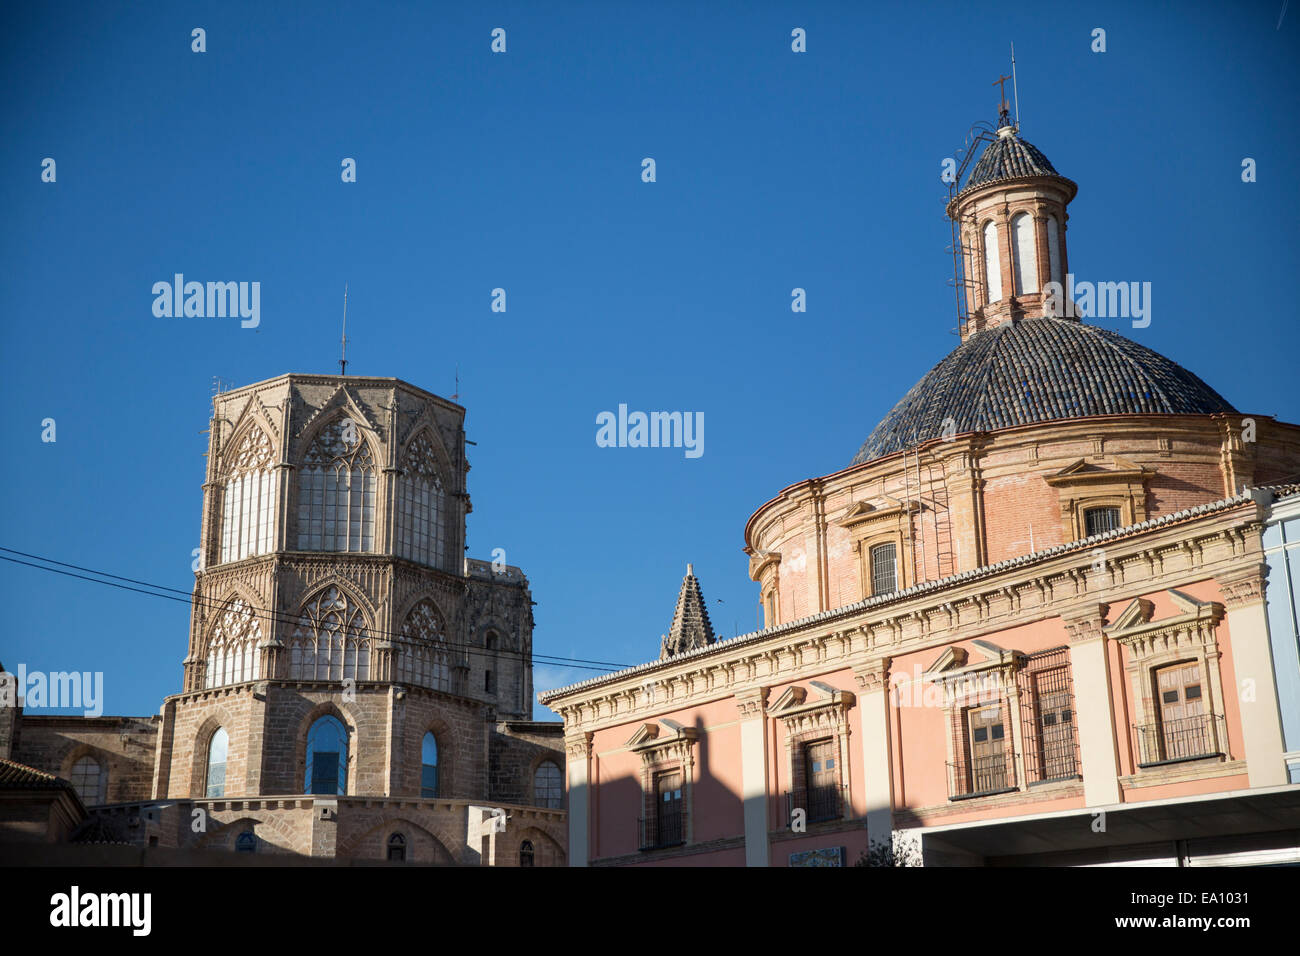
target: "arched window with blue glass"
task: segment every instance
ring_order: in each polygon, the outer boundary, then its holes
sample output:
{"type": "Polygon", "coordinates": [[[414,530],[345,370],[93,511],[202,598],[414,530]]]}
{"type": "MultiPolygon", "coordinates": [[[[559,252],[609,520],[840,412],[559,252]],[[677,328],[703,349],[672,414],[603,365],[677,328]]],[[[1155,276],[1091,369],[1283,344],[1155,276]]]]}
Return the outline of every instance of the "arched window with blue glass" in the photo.
{"type": "Polygon", "coordinates": [[[421,798],[434,798],[438,796],[438,748],[436,738],[432,732],[428,732],[424,735],[422,747],[421,798]]]}
{"type": "Polygon", "coordinates": [[[310,794],[333,795],[346,794],[348,753],[348,735],[343,723],[334,716],[326,715],[315,721],[308,732],[306,760],[305,792],[310,794]]]}

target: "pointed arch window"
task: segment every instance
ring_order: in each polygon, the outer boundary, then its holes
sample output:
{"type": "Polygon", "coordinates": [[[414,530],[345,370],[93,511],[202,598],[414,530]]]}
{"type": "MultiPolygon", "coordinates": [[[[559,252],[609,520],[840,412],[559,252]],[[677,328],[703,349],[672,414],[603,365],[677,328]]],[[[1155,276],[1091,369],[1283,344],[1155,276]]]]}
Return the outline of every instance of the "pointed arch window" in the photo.
{"type": "Polygon", "coordinates": [[[396,667],[398,681],[446,692],[450,689],[449,654],[443,631],[441,614],[430,600],[422,599],[411,610],[403,624],[398,642],[396,667]]]}
{"type": "Polygon", "coordinates": [[[401,833],[394,833],[389,838],[387,842],[387,859],[391,862],[404,862],[406,859],[406,839],[401,833]]]}
{"type": "Polygon", "coordinates": [[[369,446],[355,422],[345,417],[335,421],[323,429],[312,442],[303,460],[298,482],[298,549],[306,551],[365,552],[374,550],[375,515],[377,480],[374,459],[369,446]]]}
{"type": "Polygon", "coordinates": [[[263,639],[260,625],[252,607],[244,599],[236,598],[227,603],[220,612],[208,642],[207,665],[204,680],[207,688],[251,681],[260,679],[260,645],[263,639]]]}
{"type": "Polygon", "coordinates": [[[1035,293],[1039,291],[1039,286],[1036,242],[1033,218],[1027,213],[1022,212],[1013,217],[1011,223],[1013,242],[1013,270],[1016,295],[1035,293]]]}
{"type": "Polygon", "coordinates": [[[225,796],[226,769],[228,752],[228,734],[224,728],[218,728],[209,740],[205,793],[205,798],[219,798],[225,796]]]}
{"type": "Polygon", "coordinates": [[[101,804],[105,801],[106,775],[101,764],[93,756],[83,756],[72,766],[70,780],[82,803],[88,806],[101,804]]]}
{"type": "Polygon", "coordinates": [[[426,732],[422,742],[421,767],[421,798],[435,798],[439,795],[438,764],[438,748],[436,738],[432,732],[426,732]]]}
{"type": "Polygon", "coordinates": [[[534,845],[531,841],[525,840],[520,844],[519,859],[519,867],[534,867],[535,855],[534,845]]]}
{"type": "Polygon", "coordinates": [[[402,473],[398,481],[397,535],[397,553],[401,556],[432,567],[445,569],[445,500],[444,487],[433,442],[426,429],[409,443],[402,460],[402,473]]]}
{"type": "Polygon", "coordinates": [[[984,252],[987,299],[988,305],[1002,299],[1001,277],[998,248],[998,231],[995,223],[989,220],[984,227],[984,252]]]}
{"type": "Polygon", "coordinates": [[[278,474],[272,444],[261,429],[253,426],[238,441],[222,490],[220,561],[224,563],[274,551],[274,521],[278,474]]]}
{"type": "Polygon", "coordinates": [[[340,680],[350,678],[360,681],[369,680],[371,641],[367,633],[362,613],[343,591],[333,585],[319,593],[304,606],[297,625],[289,641],[290,680],[340,680]]]}
{"type": "Polygon", "coordinates": [[[342,795],[346,793],[348,753],[348,737],[346,729],[339,719],[331,715],[325,715],[314,722],[309,730],[306,751],[305,793],[317,795],[342,795]]]}
{"type": "Polygon", "coordinates": [[[562,804],[563,789],[562,780],[562,774],[558,765],[551,761],[542,761],[534,775],[534,802],[536,806],[548,808],[560,808],[562,804]]]}

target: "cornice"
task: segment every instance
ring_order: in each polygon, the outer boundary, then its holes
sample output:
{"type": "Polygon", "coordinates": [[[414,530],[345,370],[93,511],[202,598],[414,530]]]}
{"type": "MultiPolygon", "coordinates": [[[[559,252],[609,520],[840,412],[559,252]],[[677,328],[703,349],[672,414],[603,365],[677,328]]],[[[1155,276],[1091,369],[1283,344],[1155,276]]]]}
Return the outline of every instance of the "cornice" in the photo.
{"type": "Polygon", "coordinates": [[[698,703],[731,697],[742,691],[802,679],[841,668],[854,668],[864,693],[877,680],[872,671],[884,666],[883,659],[978,637],[1034,621],[1063,617],[1072,641],[1092,638],[1102,629],[1107,607],[1195,579],[1223,576],[1252,560],[1258,564],[1259,543],[1237,527],[1241,513],[1256,504],[1244,495],[1000,563],[711,645],[666,661],[653,662],[538,695],[540,701],[558,711],[569,727],[586,729],[623,724],[698,703]],[[1105,544],[1110,575],[1088,574],[1092,549],[1105,544]],[[652,697],[641,690],[648,684],[656,689],[652,697]],[[1194,520],[1203,527],[1188,530],[1194,520]]]}

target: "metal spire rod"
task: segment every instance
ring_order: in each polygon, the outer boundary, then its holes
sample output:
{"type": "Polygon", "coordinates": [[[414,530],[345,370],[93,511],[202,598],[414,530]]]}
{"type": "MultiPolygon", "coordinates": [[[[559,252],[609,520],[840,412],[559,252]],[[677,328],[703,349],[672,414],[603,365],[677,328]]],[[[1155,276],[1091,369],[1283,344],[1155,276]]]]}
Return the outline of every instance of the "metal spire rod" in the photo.
{"type": "Polygon", "coordinates": [[[1013,86],[1013,95],[1015,102],[1015,125],[1018,132],[1020,126],[1018,106],[1018,88],[1016,82],[1016,72],[1014,50],[1014,41],[1011,44],[1011,58],[1013,86]]]}
{"type": "Polygon", "coordinates": [[[345,293],[343,311],[343,325],[341,345],[340,374],[346,376],[346,366],[347,362],[346,357],[346,315],[348,288],[345,282],[345,293]]]}

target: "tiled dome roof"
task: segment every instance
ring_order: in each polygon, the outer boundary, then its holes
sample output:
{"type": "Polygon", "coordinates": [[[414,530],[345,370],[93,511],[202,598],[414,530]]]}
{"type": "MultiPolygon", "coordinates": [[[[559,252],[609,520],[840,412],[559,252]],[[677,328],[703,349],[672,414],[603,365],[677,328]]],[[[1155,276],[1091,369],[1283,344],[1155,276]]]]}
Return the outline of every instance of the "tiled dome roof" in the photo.
{"type": "Polygon", "coordinates": [[[1018,177],[1048,175],[1055,176],[1060,175],[1045,156],[1034,146],[1013,133],[1001,135],[987,146],[972,171],[962,191],[984,184],[1018,177]]]}
{"type": "Polygon", "coordinates": [[[952,418],[949,434],[984,431],[1075,417],[1123,414],[1204,414],[1235,411],[1227,401],[1195,375],[1170,360],[1114,332],[1067,319],[1033,318],[1009,322],[979,332],[957,347],[917,383],[876,427],[850,464],[861,464],[942,436],[944,419],[952,418]]]}

